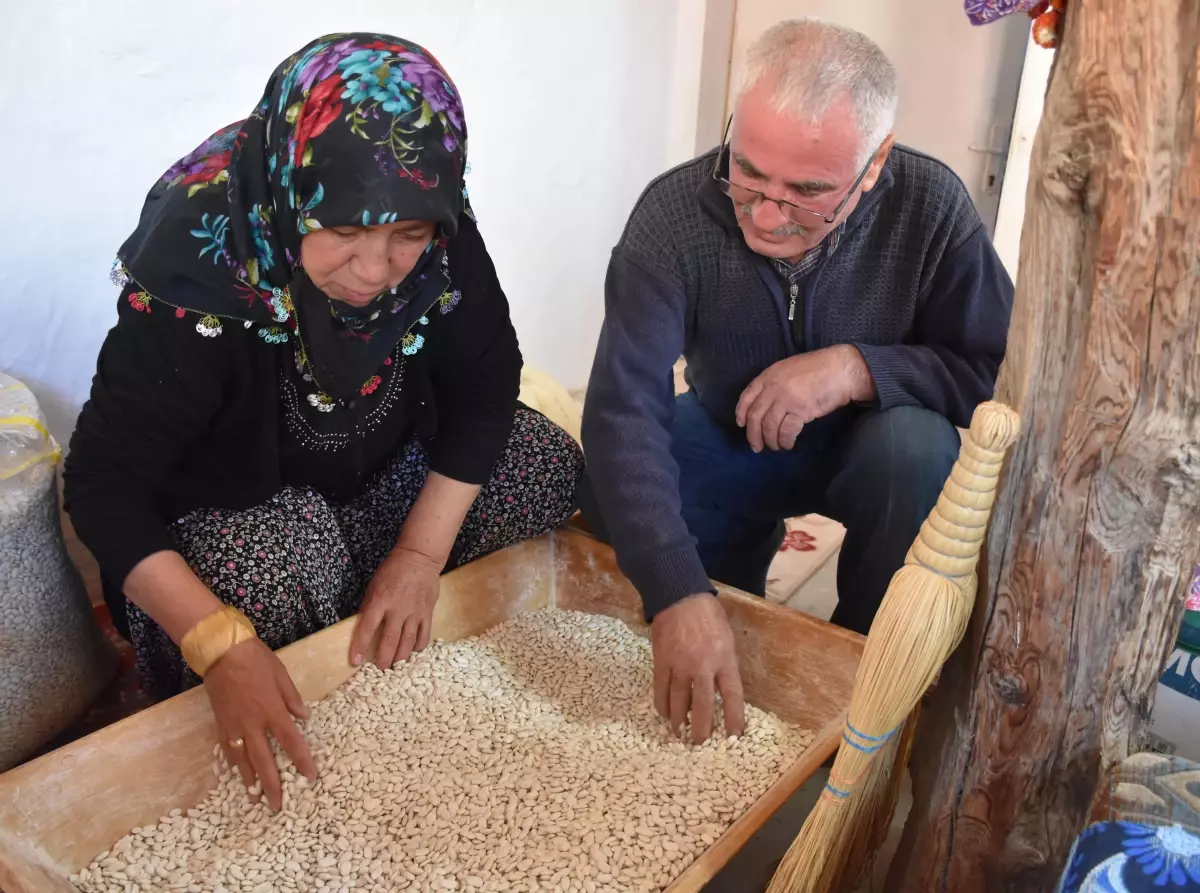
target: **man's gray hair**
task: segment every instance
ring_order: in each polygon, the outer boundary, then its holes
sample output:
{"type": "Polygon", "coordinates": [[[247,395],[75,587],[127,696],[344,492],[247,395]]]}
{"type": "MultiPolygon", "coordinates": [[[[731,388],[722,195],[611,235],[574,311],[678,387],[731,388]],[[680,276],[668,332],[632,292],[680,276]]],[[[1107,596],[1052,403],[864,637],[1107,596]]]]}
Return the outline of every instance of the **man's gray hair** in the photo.
{"type": "Polygon", "coordinates": [[[774,105],[778,111],[800,120],[817,121],[837,102],[848,99],[858,125],[861,141],[860,164],[864,164],[893,129],[898,105],[897,75],[893,64],[875,43],[857,31],[811,18],[799,18],[778,23],[769,29],[748,48],[745,66],[737,96],[739,100],[761,81],[774,82],[774,105]]]}

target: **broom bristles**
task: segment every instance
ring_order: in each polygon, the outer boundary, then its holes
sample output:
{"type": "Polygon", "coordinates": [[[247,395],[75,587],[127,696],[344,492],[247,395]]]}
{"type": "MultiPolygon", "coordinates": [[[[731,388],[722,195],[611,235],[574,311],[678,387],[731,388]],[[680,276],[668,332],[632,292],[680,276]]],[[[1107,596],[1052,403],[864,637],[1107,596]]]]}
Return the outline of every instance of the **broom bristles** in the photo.
{"type": "Polygon", "coordinates": [[[824,792],[782,861],[767,893],[824,893],[844,877],[848,855],[871,842],[877,811],[889,796],[891,767],[899,730],[967,630],[976,591],[975,572],[1005,453],[1019,432],[1019,416],[1006,406],[986,402],[977,409],[959,456],[934,509],[924,523],[900,570],[894,575],[870,630],[856,678],[842,740],[824,792]]]}
{"type": "Polygon", "coordinates": [[[844,854],[857,837],[849,831],[861,822],[862,812],[875,804],[888,789],[890,762],[880,756],[892,753],[902,724],[945,661],[947,642],[965,625],[962,616],[970,613],[959,587],[923,566],[904,566],[896,573],[872,625],[856,677],[849,715],[827,785],[767,891],[822,891],[826,872],[840,876],[844,868],[844,854]]]}
{"type": "Polygon", "coordinates": [[[948,643],[962,624],[962,616],[969,612],[962,590],[949,580],[921,566],[907,565],[895,574],[870,630],[856,676],[851,702],[850,719],[855,726],[873,728],[880,734],[898,725],[908,714],[910,706],[896,701],[911,693],[915,701],[934,679],[947,655],[948,643]]]}
{"type": "Polygon", "coordinates": [[[890,824],[898,791],[889,769],[895,763],[897,751],[901,743],[901,734],[897,732],[877,755],[855,787],[854,796],[836,806],[821,797],[808,819],[819,825],[830,822],[836,810],[838,823],[845,832],[830,836],[802,833],[792,843],[766,893],[782,893],[799,890],[824,891],[848,887],[861,879],[855,866],[864,867],[890,824]]]}

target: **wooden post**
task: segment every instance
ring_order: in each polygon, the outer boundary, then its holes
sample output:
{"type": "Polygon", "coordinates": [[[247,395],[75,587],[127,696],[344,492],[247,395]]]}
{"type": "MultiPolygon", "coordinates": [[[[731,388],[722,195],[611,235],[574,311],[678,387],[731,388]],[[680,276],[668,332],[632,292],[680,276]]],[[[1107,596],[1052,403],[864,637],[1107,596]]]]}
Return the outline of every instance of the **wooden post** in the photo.
{"type": "Polygon", "coordinates": [[[1195,0],[1072,0],[1033,156],[1012,330],[996,397],[1019,411],[1025,432],[1012,451],[993,519],[972,627],[927,702],[914,751],[914,807],[885,889],[907,893],[1039,892],[1052,890],[1103,770],[1140,748],[1158,677],[1179,623],[1184,590],[1200,554],[1200,111],[1197,94],[1200,3],[1195,0]]]}

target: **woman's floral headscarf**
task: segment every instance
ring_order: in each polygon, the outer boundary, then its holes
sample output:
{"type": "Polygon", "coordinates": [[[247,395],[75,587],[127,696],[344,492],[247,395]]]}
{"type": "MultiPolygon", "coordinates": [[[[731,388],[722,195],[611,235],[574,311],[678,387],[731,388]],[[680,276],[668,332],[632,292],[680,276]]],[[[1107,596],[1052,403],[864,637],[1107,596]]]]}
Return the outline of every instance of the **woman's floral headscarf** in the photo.
{"type": "Polygon", "coordinates": [[[410,326],[446,288],[445,243],[457,233],[460,213],[468,212],[463,181],[467,136],[461,100],[450,78],[426,49],[398,38],[374,34],[340,34],[316,40],[276,68],[255,111],[247,119],[224,128],[170,168],[148,194],[138,228],[119,251],[120,273],[135,281],[143,296],[175,307],[255,326],[267,342],[299,337],[320,387],[336,396],[356,391],[364,378],[384,361],[410,326]],[[302,235],[324,227],[383,224],[402,219],[433,220],[439,235],[401,287],[360,311],[330,300],[310,283],[299,265],[302,235]]]}

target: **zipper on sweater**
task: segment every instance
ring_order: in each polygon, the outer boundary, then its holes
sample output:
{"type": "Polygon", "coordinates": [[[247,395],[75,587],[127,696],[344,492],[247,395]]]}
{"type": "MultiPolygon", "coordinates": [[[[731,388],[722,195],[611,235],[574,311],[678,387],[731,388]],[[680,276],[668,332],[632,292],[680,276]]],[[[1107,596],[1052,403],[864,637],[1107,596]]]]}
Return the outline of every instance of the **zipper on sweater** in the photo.
{"type": "Polygon", "coordinates": [[[806,284],[803,312],[803,328],[802,333],[804,343],[800,345],[802,350],[807,349],[806,345],[811,339],[811,334],[814,328],[814,306],[817,300],[820,279],[826,265],[822,262],[810,275],[806,284]]]}
{"type": "Polygon", "coordinates": [[[791,280],[789,292],[790,296],[788,314],[788,318],[789,322],[794,321],[797,302],[799,291],[799,284],[791,280]]]}

